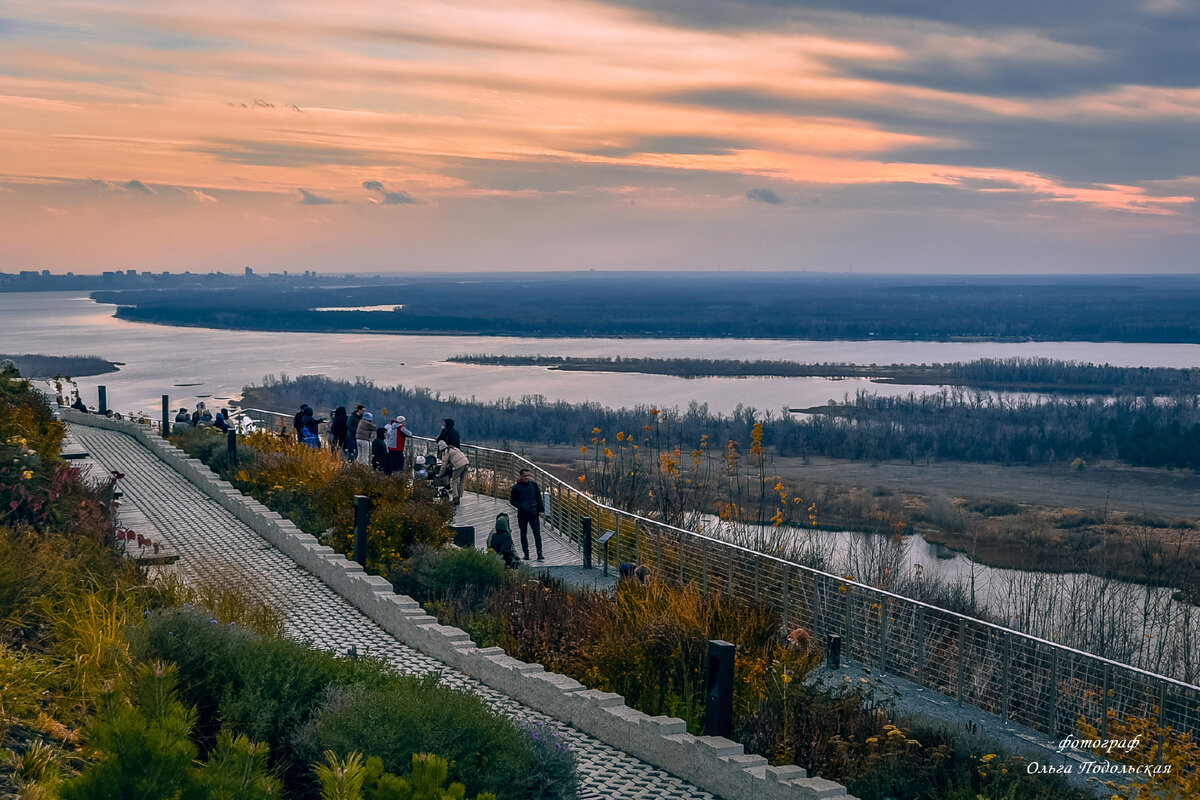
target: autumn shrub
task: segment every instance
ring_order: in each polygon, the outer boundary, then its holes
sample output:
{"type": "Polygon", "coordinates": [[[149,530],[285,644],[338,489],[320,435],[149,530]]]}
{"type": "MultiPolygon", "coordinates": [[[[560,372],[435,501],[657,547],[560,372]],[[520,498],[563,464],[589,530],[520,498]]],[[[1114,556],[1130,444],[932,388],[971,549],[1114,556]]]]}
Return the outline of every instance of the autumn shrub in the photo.
{"type": "Polygon", "coordinates": [[[1145,781],[1133,782],[1112,796],[1121,800],[1181,800],[1200,797],[1200,744],[1191,731],[1178,731],[1160,726],[1154,715],[1120,714],[1111,709],[1107,712],[1108,728],[1103,734],[1085,718],[1078,719],[1081,738],[1095,740],[1120,740],[1137,743],[1130,749],[1115,748],[1110,752],[1097,748],[1095,754],[1123,764],[1139,767],[1145,771],[1145,781]]]}
{"type": "Polygon", "coordinates": [[[237,465],[228,462],[223,437],[208,429],[196,428],[172,435],[172,441],[194,457],[202,460],[240,490],[257,498],[269,508],[291,519],[300,529],[317,537],[343,554],[353,552],[355,495],[368,496],[372,507],[368,533],[368,570],[387,575],[419,544],[437,546],[449,542],[453,535],[448,526],[455,510],[449,504],[436,502],[430,488],[422,484],[415,485],[402,474],[388,476],[357,463],[348,463],[332,451],[307,447],[292,439],[261,432],[248,434],[240,438],[237,465]]]}
{"type": "Polygon", "coordinates": [[[0,429],[3,433],[2,441],[20,440],[30,453],[38,454],[49,460],[58,460],[65,431],[63,425],[55,417],[48,400],[42,393],[33,390],[30,380],[21,379],[13,370],[0,370],[0,429]]]}

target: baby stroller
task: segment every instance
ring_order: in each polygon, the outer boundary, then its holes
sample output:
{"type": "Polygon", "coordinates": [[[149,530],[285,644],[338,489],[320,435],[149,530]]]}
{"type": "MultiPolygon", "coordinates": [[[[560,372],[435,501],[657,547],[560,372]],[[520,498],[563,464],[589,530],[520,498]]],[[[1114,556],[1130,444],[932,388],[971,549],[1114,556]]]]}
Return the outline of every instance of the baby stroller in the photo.
{"type": "Polygon", "coordinates": [[[441,465],[435,452],[431,452],[417,459],[417,468],[425,472],[425,478],[429,481],[437,499],[451,499],[450,475],[443,476],[439,475],[441,465]]]}
{"type": "Polygon", "coordinates": [[[451,499],[450,476],[440,476],[433,472],[429,478],[437,499],[451,499]]]}

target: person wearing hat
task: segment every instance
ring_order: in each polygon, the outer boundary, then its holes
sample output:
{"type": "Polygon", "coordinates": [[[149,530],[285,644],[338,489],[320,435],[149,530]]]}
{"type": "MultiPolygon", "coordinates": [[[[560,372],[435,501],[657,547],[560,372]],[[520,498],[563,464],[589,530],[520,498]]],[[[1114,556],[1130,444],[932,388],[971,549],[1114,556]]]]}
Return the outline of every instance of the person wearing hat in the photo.
{"type": "Polygon", "coordinates": [[[443,460],[438,473],[439,477],[449,477],[450,492],[454,505],[459,505],[462,493],[465,474],[469,465],[469,461],[463,452],[457,447],[450,446],[444,440],[437,443],[439,457],[443,460]]]}
{"type": "Polygon", "coordinates": [[[428,479],[429,475],[426,465],[426,460],[424,456],[417,456],[414,463],[414,479],[419,480],[424,480],[428,479]]]}
{"type": "Polygon", "coordinates": [[[391,420],[385,428],[389,462],[386,472],[390,473],[403,471],[404,463],[404,454],[407,438],[414,435],[406,426],[406,417],[398,416],[391,420]]]}
{"type": "Polygon", "coordinates": [[[358,455],[358,460],[370,466],[371,443],[375,436],[377,427],[373,421],[373,416],[371,412],[363,412],[362,417],[355,429],[355,433],[358,455]]]}

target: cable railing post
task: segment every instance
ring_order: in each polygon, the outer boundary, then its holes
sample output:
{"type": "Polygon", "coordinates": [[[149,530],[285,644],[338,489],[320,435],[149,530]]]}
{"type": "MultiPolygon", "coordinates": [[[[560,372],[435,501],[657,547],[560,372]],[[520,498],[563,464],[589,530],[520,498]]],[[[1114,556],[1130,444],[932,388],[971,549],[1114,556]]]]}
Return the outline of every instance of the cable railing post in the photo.
{"type": "Polygon", "coordinates": [[[878,604],[880,616],[878,649],[879,651],[879,660],[878,665],[881,671],[886,671],[887,667],[887,652],[889,644],[888,636],[889,614],[889,597],[883,596],[878,604]]]}
{"type": "Polygon", "coordinates": [[[684,582],[684,574],[685,542],[684,535],[681,531],[678,537],[677,559],[678,565],[678,581],[681,586],[684,582]]]}
{"type": "Polygon", "coordinates": [[[656,539],[656,554],[654,575],[656,579],[661,579],[661,572],[663,556],[663,551],[662,532],[661,527],[655,525],[656,539]]]}
{"type": "Polygon", "coordinates": [[[957,665],[956,690],[956,701],[962,704],[964,692],[965,666],[966,632],[966,621],[964,617],[959,617],[958,622],[958,642],[957,665]]]}
{"type": "Polygon", "coordinates": [[[709,591],[708,553],[708,548],[709,544],[707,539],[701,540],[701,568],[702,590],[703,594],[707,595],[709,591]]]}
{"type": "Polygon", "coordinates": [[[917,649],[916,680],[917,686],[925,686],[925,609],[923,605],[917,607],[916,631],[917,643],[917,649]]]}
{"type": "Polygon", "coordinates": [[[1157,751],[1157,765],[1163,765],[1163,752],[1165,744],[1166,714],[1166,709],[1168,697],[1168,687],[1166,683],[1161,683],[1159,687],[1159,697],[1157,751]]]}
{"type": "Polygon", "coordinates": [[[582,537],[583,567],[586,571],[592,569],[592,519],[589,517],[585,517],[581,520],[582,526],[582,537]]]}
{"type": "Polygon", "coordinates": [[[1005,631],[1002,635],[1002,654],[1001,679],[1002,683],[1001,690],[1001,719],[1007,722],[1010,714],[1011,688],[1011,634],[1005,631]]]}
{"type": "Polygon", "coordinates": [[[848,584],[843,584],[846,588],[845,606],[843,622],[843,650],[847,659],[851,659],[853,650],[853,603],[855,595],[853,587],[848,584]]]}
{"type": "Polygon", "coordinates": [[[1050,690],[1048,699],[1047,720],[1047,732],[1051,738],[1057,737],[1057,715],[1059,695],[1059,651],[1057,647],[1052,647],[1050,651],[1050,663],[1049,670],[1050,690]]]}
{"type": "Polygon", "coordinates": [[[615,515],[615,524],[614,526],[616,531],[615,542],[615,560],[618,565],[622,563],[621,556],[621,513],[617,512],[615,515]]]}
{"type": "Polygon", "coordinates": [[[788,564],[781,567],[782,576],[781,578],[782,584],[781,588],[783,612],[783,618],[786,629],[791,627],[790,606],[789,577],[788,564]]]}
{"type": "Polygon", "coordinates": [[[1108,726],[1109,696],[1111,688],[1111,665],[1106,662],[1103,666],[1103,682],[1100,733],[1102,739],[1108,739],[1108,726]]]}
{"type": "Polygon", "coordinates": [[[819,640],[824,632],[824,628],[821,617],[821,593],[820,589],[823,578],[819,576],[813,576],[812,583],[811,603],[812,611],[812,631],[814,638],[819,640]]]}

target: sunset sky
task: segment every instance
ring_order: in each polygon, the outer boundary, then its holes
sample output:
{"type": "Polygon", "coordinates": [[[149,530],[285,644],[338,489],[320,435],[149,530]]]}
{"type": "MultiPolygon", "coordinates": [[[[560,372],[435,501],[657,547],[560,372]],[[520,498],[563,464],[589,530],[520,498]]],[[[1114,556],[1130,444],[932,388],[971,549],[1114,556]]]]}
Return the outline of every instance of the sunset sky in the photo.
{"type": "Polygon", "coordinates": [[[1200,272],[1200,3],[1195,0],[742,0],[508,0],[365,0],[337,3],[302,0],[79,0],[4,0],[0,16],[0,271],[201,270],[318,271],[733,268],[873,272],[1200,272]]]}

